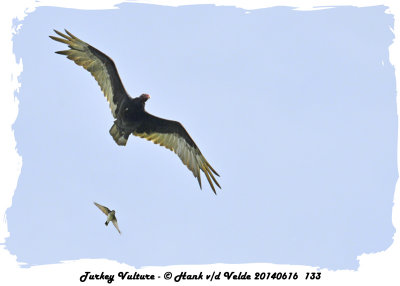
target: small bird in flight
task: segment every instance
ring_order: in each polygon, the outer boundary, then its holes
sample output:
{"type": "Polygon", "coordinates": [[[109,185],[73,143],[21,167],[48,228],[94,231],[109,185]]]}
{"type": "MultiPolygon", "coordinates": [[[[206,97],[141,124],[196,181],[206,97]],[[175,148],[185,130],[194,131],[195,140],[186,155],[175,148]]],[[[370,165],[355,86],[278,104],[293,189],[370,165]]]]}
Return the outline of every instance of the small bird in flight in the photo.
{"type": "Polygon", "coordinates": [[[182,124],[176,121],[168,120],[157,117],[150,114],[145,111],[145,103],[151,97],[147,94],[143,94],[135,98],[130,97],[126,91],[119,76],[117,69],[112,59],[97,49],[76,37],[65,29],[66,35],[58,31],[54,30],[60,37],[50,36],[51,39],[68,45],[69,50],[57,51],[56,54],[66,55],[68,59],[85,68],[95,78],[108,101],[112,114],[115,119],[114,123],[109,132],[117,144],[121,146],[125,146],[130,134],[143,138],[165,147],[177,154],[181,160],[196,177],[201,188],[201,181],[200,170],[204,173],[213,191],[217,194],[213,182],[220,188],[221,188],[214,175],[219,176],[202,154],[199,149],[182,124]]]}
{"type": "Polygon", "coordinates": [[[106,216],[107,214],[107,221],[106,219],[105,225],[108,226],[110,220],[121,235],[121,232],[118,226],[117,219],[115,215],[115,210],[110,211],[110,209],[95,202],[94,203],[106,216]]]}

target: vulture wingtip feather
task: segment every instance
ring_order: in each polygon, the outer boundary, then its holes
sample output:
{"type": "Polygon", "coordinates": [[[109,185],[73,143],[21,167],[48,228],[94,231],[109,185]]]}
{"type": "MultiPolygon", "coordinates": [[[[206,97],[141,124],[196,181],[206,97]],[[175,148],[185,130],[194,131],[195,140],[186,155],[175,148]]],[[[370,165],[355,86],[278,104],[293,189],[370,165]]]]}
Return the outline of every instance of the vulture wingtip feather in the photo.
{"type": "Polygon", "coordinates": [[[209,183],[209,184],[214,192],[215,194],[216,192],[215,188],[212,182],[208,172],[210,171],[206,169],[204,170],[203,168],[203,173],[204,173],[209,183]]]}
{"type": "Polygon", "coordinates": [[[202,189],[201,178],[199,175],[197,178],[201,191],[202,189]]]}
{"type": "Polygon", "coordinates": [[[76,39],[76,37],[66,29],[64,29],[67,34],[72,38],[76,39]]]}
{"type": "Polygon", "coordinates": [[[216,170],[215,170],[207,160],[205,160],[206,162],[206,164],[213,173],[219,177],[220,177],[220,176],[216,170]]]}
{"type": "Polygon", "coordinates": [[[69,39],[69,37],[62,33],[57,30],[54,29],[54,32],[60,36],[64,38],[69,39]]]}
{"type": "Polygon", "coordinates": [[[212,172],[209,171],[209,173],[212,179],[217,186],[221,189],[221,187],[218,182],[214,176],[212,172]]]}

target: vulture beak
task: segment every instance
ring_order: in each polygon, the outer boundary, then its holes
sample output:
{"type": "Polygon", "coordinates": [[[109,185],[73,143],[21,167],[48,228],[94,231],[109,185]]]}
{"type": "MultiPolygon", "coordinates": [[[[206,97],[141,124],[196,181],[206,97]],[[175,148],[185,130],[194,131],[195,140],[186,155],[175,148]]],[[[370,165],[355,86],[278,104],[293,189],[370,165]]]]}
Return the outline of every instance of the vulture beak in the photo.
{"type": "Polygon", "coordinates": [[[145,102],[146,101],[149,99],[150,99],[150,95],[146,94],[142,94],[141,96],[142,100],[143,98],[145,102]]]}

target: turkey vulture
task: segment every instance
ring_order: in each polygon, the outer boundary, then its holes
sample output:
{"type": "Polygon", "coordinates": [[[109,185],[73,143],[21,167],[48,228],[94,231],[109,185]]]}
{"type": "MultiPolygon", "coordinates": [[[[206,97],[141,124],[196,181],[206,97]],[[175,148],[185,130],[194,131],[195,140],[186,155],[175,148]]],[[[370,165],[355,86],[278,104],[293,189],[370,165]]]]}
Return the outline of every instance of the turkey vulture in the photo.
{"type": "Polygon", "coordinates": [[[195,143],[180,122],[164,119],[151,115],[145,111],[145,103],[151,97],[147,94],[143,94],[135,98],[130,97],[126,91],[119,76],[117,69],[112,59],[94,47],[79,39],[65,29],[66,34],[53,30],[62,38],[50,36],[51,39],[68,45],[69,50],[57,51],[56,54],[66,55],[68,59],[72,60],[78,65],[83,66],[95,78],[109,103],[112,114],[115,120],[109,132],[117,144],[121,146],[125,146],[130,134],[143,138],[165,147],[171,151],[175,152],[197,179],[201,189],[201,181],[200,170],[203,171],[213,191],[216,194],[215,188],[213,182],[220,188],[221,188],[214,175],[220,176],[212,167],[204,157],[195,143]]]}

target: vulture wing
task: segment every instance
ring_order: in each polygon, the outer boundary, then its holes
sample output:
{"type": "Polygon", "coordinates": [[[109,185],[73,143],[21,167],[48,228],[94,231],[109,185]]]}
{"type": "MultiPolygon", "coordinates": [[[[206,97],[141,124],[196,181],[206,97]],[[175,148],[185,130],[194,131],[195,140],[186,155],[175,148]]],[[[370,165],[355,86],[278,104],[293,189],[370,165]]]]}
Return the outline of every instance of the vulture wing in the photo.
{"type": "Polygon", "coordinates": [[[93,203],[106,215],[108,215],[111,211],[106,207],[99,204],[95,202],[93,203]]]}
{"type": "Polygon", "coordinates": [[[197,179],[201,188],[201,183],[200,170],[203,171],[215,195],[216,191],[214,187],[213,182],[220,188],[221,188],[214,176],[213,173],[218,176],[219,175],[206,160],[184,127],[178,122],[164,119],[156,117],[146,112],[142,122],[133,134],[139,137],[144,138],[156,144],[163,146],[177,154],[182,161],[197,179]]]}
{"type": "Polygon", "coordinates": [[[85,42],[79,39],[66,30],[64,31],[69,35],[66,35],[58,31],[54,30],[62,38],[51,36],[49,37],[56,41],[67,44],[70,50],[58,51],[56,53],[67,56],[67,58],[75,62],[76,64],[81,66],[91,73],[98,83],[101,89],[108,101],[114,118],[116,118],[116,112],[118,105],[122,98],[128,96],[122,83],[115,65],[111,58],[85,42]]]}

